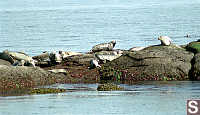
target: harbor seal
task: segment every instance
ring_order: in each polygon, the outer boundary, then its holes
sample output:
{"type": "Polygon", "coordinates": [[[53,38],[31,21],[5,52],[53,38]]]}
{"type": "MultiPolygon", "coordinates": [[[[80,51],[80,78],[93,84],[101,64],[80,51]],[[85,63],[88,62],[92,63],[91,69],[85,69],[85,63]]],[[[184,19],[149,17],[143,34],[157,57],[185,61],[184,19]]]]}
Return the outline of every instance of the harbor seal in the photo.
{"type": "Polygon", "coordinates": [[[122,54],[106,55],[102,55],[96,54],[95,55],[96,58],[104,63],[108,62],[106,61],[111,61],[120,57],[122,54]]]}
{"type": "Polygon", "coordinates": [[[134,48],[130,48],[129,51],[140,51],[146,48],[147,47],[132,47],[134,48]]]}
{"type": "Polygon", "coordinates": [[[104,51],[112,51],[116,44],[116,41],[112,41],[108,43],[103,43],[93,46],[91,51],[93,52],[104,51]]]}
{"type": "Polygon", "coordinates": [[[170,37],[166,36],[161,36],[157,39],[161,41],[161,45],[169,46],[170,45],[172,41],[170,37]]]}
{"type": "Polygon", "coordinates": [[[60,73],[67,74],[67,71],[64,69],[54,69],[50,70],[47,71],[55,73],[60,73]]]}
{"type": "Polygon", "coordinates": [[[34,59],[40,62],[46,60],[50,59],[49,58],[49,53],[46,51],[41,54],[36,56],[31,57],[34,59]]]}
{"type": "Polygon", "coordinates": [[[75,52],[68,51],[68,52],[63,51],[59,51],[59,53],[62,57],[64,59],[70,56],[81,55],[83,53],[75,52]]]}
{"type": "Polygon", "coordinates": [[[34,66],[35,68],[35,60],[33,60],[33,58],[24,53],[20,52],[13,52],[6,50],[2,52],[8,55],[14,59],[15,60],[14,63],[17,61],[19,61],[24,60],[27,66],[34,66]]]}
{"type": "Polygon", "coordinates": [[[17,61],[11,65],[15,66],[24,66],[25,65],[25,61],[23,60],[19,60],[21,61],[17,61]]]}
{"type": "Polygon", "coordinates": [[[50,53],[49,58],[52,63],[61,63],[62,62],[62,58],[61,54],[60,54],[55,51],[54,51],[50,53]]]}
{"type": "Polygon", "coordinates": [[[94,59],[90,60],[90,65],[89,69],[98,68],[96,67],[101,67],[98,63],[98,61],[94,59]]]}

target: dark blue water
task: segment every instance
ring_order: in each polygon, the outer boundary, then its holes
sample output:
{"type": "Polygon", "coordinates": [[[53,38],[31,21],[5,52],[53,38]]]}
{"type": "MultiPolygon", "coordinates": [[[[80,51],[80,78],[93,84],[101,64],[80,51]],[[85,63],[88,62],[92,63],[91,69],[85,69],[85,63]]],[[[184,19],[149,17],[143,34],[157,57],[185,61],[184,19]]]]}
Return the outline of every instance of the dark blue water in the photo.
{"type": "Polygon", "coordinates": [[[96,91],[97,84],[59,84],[52,86],[55,88],[64,88],[72,90],[75,92],[68,92],[56,94],[35,95],[4,97],[0,97],[0,115],[186,115],[186,103],[188,99],[200,99],[200,82],[145,82],[141,84],[125,85],[120,85],[126,89],[126,91],[96,91]]]}
{"type": "Polygon", "coordinates": [[[117,41],[116,48],[127,49],[137,46],[145,46],[159,44],[157,37],[161,35],[167,35],[171,37],[176,44],[184,44],[199,39],[200,17],[199,18],[200,4],[200,0],[142,0],[88,0],[16,0],[0,0],[0,51],[7,49],[17,51],[23,51],[31,55],[39,54],[43,51],[50,51],[57,50],[87,52],[96,44],[113,40],[117,41]],[[184,38],[185,34],[190,34],[192,38],[184,38]]]}

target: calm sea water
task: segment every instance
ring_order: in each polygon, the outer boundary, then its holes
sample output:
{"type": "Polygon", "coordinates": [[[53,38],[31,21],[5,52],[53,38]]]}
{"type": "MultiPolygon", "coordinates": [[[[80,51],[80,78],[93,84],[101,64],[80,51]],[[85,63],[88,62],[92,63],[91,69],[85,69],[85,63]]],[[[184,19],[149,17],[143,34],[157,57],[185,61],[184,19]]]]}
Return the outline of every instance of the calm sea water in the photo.
{"type": "Polygon", "coordinates": [[[0,51],[7,49],[14,51],[23,51],[31,55],[37,55],[44,51],[56,51],[60,50],[86,52],[90,50],[96,44],[113,40],[117,41],[116,48],[124,49],[128,49],[135,46],[145,46],[159,44],[157,37],[161,35],[167,35],[171,37],[176,44],[184,44],[199,39],[200,17],[199,18],[200,4],[200,0],[124,0],[0,0],[0,51]],[[187,34],[191,34],[192,38],[183,38],[187,34]]]}
{"type": "Polygon", "coordinates": [[[97,84],[66,84],[54,85],[55,89],[57,87],[69,89],[82,89],[79,91],[62,93],[58,94],[35,95],[4,97],[0,97],[0,115],[186,115],[186,103],[187,99],[200,99],[200,92],[199,85],[200,87],[200,82],[146,82],[142,84],[128,85],[121,85],[128,91],[96,91],[97,84]]]}

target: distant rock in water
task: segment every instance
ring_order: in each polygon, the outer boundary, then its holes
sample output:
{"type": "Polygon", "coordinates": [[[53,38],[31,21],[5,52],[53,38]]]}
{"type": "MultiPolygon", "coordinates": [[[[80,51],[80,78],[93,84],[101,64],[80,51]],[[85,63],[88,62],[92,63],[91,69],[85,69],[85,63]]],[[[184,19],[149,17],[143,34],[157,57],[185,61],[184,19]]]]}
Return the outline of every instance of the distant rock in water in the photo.
{"type": "Polygon", "coordinates": [[[112,51],[116,44],[116,41],[112,41],[108,43],[103,43],[93,46],[92,51],[93,52],[106,51],[112,51]]]}

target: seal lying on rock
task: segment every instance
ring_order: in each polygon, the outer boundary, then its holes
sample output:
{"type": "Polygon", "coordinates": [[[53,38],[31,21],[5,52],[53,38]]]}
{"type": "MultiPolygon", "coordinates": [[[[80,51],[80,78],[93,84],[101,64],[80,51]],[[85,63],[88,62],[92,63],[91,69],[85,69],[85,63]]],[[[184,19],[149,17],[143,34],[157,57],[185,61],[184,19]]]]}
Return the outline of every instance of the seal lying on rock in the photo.
{"type": "Polygon", "coordinates": [[[105,51],[95,52],[95,54],[102,55],[113,55],[122,54],[124,52],[121,50],[114,50],[112,51],[105,51]]]}
{"type": "Polygon", "coordinates": [[[47,70],[54,73],[60,73],[67,74],[67,71],[64,69],[54,69],[50,70],[47,70]]]}
{"type": "Polygon", "coordinates": [[[55,51],[54,51],[52,52],[51,52],[49,57],[51,62],[54,63],[61,63],[62,59],[62,58],[61,54],[60,54],[55,51]]]}
{"type": "Polygon", "coordinates": [[[98,61],[94,59],[93,59],[90,61],[90,65],[89,69],[98,68],[96,67],[101,67],[98,63],[98,61]]]}
{"type": "Polygon", "coordinates": [[[59,51],[59,55],[60,53],[63,59],[64,59],[70,56],[81,55],[83,53],[76,52],[72,52],[68,51],[70,52],[59,51]]]}
{"type": "Polygon", "coordinates": [[[160,40],[162,45],[169,46],[171,44],[172,40],[167,36],[161,36],[157,39],[160,40]]]}
{"type": "Polygon", "coordinates": [[[147,47],[132,47],[134,48],[130,48],[129,51],[140,51],[146,48],[147,47]]]}
{"type": "Polygon", "coordinates": [[[23,60],[19,60],[21,61],[17,61],[11,65],[15,66],[24,66],[25,65],[25,61],[23,60]]]}
{"type": "Polygon", "coordinates": [[[99,60],[105,63],[107,62],[105,61],[111,61],[119,57],[123,54],[123,51],[119,50],[115,50],[117,51],[103,51],[95,53],[95,57],[99,60]]]}
{"type": "Polygon", "coordinates": [[[96,45],[92,47],[92,52],[105,51],[109,51],[113,50],[114,46],[115,48],[116,41],[112,41],[108,43],[103,43],[96,45]]]}
{"type": "Polygon", "coordinates": [[[15,61],[13,62],[24,60],[27,65],[30,65],[35,67],[35,60],[31,59],[33,58],[24,53],[20,52],[11,52],[7,50],[6,50],[2,52],[12,57],[15,61]]]}
{"type": "Polygon", "coordinates": [[[16,61],[8,54],[4,52],[1,52],[0,55],[0,59],[10,62],[12,64],[16,61]]]}
{"type": "Polygon", "coordinates": [[[97,55],[99,54],[95,55],[98,60],[99,58],[99,60],[104,62],[105,63],[107,61],[111,61],[120,57],[122,54],[110,55],[97,55]]]}
{"type": "Polygon", "coordinates": [[[50,59],[49,58],[49,53],[46,51],[41,54],[36,56],[34,56],[32,58],[38,61],[42,61],[50,59]]]}

